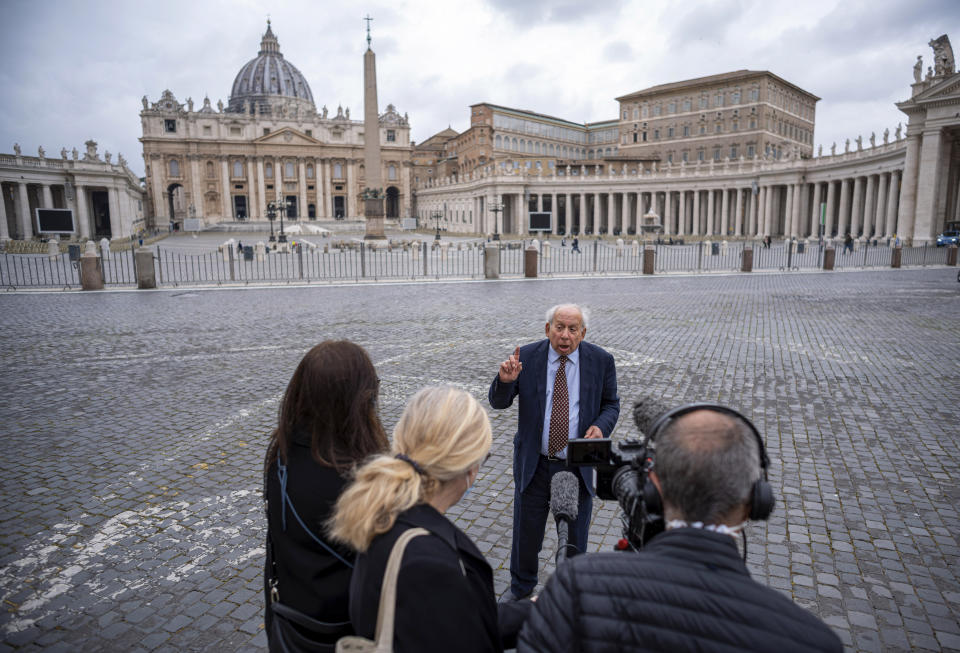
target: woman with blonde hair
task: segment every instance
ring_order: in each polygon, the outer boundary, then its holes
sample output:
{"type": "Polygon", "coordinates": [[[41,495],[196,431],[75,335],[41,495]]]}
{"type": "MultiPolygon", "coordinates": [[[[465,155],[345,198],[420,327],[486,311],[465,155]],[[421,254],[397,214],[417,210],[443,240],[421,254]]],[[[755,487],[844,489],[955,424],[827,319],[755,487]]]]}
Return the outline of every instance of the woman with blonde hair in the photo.
{"type": "Polygon", "coordinates": [[[421,389],[408,404],[394,430],[392,455],[379,455],[358,469],[353,483],[344,490],[337,502],[330,530],[333,537],[359,551],[350,587],[350,618],[359,636],[374,638],[381,587],[388,557],[397,539],[408,529],[420,527],[429,531],[429,535],[411,539],[403,555],[397,582],[396,615],[393,647],[395,651],[501,651],[502,645],[490,566],[468,536],[443,515],[470,490],[490,449],[493,440],[488,417],[477,401],[466,392],[445,386],[421,389]]]}

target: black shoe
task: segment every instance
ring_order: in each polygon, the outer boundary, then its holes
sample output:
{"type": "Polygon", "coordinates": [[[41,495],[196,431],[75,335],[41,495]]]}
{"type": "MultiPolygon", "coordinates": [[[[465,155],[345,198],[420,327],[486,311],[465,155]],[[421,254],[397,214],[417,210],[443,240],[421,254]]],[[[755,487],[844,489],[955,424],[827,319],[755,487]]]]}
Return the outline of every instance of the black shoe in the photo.
{"type": "Polygon", "coordinates": [[[508,591],[503,597],[501,597],[499,602],[504,603],[519,601],[530,598],[532,591],[527,593],[522,596],[515,595],[512,591],[508,591]]]}

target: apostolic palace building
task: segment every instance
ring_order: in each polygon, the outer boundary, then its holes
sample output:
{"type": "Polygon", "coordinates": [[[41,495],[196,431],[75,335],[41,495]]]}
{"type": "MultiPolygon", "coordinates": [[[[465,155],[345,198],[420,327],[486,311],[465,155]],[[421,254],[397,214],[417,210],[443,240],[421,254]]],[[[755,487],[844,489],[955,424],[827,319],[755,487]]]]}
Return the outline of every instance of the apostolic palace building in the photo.
{"type": "Polygon", "coordinates": [[[484,103],[471,106],[471,127],[460,135],[448,129],[427,140],[414,155],[418,218],[423,221],[440,212],[452,232],[527,234],[527,212],[549,212],[553,234],[636,234],[646,222],[660,226],[662,235],[684,237],[812,237],[848,233],[866,238],[900,237],[916,244],[930,242],[948,221],[960,220],[960,74],[956,73],[949,41],[945,35],[931,41],[935,61],[924,76],[918,59],[908,99],[896,104],[907,117],[906,133],[900,127],[830,147],[828,153],[813,150],[817,96],[767,71],[743,70],[651,87],[617,97],[619,111],[616,120],[583,124],[522,110],[484,103]]]}
{"type": "MultiPolygon", "coordinates": [[[[924,74],[920,56],[913,67],[913,83],[898,104],[907,124],[814,149],[817,96],[767,70],[741,70],[663,84],[620,95],[615,118],[586,124],[483,101],[470,107],[470,127],[461,134],[449,128],[416,145],[410,140],[410,121],[389,103],[379,117],[380,166],[387,220],[415,216],[424,227],[439,217],[450,233],[527,235],[529,212],[549,213],[552,234],[629,235],[657,230],[662,236],[729,238],[852,236],[866,238],[899,237],[911,244],[929,243],[948,222],[960,220],[960,78],[947,35],[930,41],[934,59],[924,74]]],[[[16,153],[0,155],[0,240],[37,237],[34,211],[38,208],[72,208],[77,224],[73,237],[128,237],[142,230],[177,228],[188,218],[202,218],[205,224],[266,219],[268,204],[281,199],[291,220],[363,219],[365,122],[345,107],[317,109],[307,78],[283,55],[269,21],[257,54],[238,71],[227,102],[180,100],[168,89],[153,103],[144,96],[140,113],[146,178],[143,188],[120,156],[115,163],[90,140],[85,153],[61,151],[59,158],[16,153]]],[[[903,76],[910,74],[906,55],[903,76]]]]}

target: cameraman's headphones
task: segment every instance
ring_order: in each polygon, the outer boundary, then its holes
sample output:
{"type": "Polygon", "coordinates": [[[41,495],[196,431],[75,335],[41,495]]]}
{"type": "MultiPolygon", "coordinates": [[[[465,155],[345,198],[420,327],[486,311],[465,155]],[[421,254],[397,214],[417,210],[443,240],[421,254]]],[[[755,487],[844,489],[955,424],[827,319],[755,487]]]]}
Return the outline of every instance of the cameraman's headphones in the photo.
{"type": "Polygon", "coordinates": [[[726,415],[747,425],[757,440],[762,476],[752,485],[751,494],[749,520],[767,520],[775,508],[775,499],[767,474],[769,463],[763,440],[753,423],[738,411],[723,405],[710,403],[690,403],[668,411],[654,421],[644,441],[643,458],[647,472],[644,476],[643,499],[647,514],[663,515],[663,503],[659,492],[649,477],[649,471],[654,468],[654,453],[649,446],[675,420],[694,411],[706,410],[726,415]]]}

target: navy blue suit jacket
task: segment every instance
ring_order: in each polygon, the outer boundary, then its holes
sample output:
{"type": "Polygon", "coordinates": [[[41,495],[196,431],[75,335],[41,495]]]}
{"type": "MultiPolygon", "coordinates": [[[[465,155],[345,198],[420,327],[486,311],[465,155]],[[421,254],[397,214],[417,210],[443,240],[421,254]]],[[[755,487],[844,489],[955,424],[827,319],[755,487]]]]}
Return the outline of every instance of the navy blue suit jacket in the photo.
{"type": "MultiPolygon", "coordinates": [[[[514,457],[513,461],[515,486],[522,492],[531,481],[537,466],[545,417],[546,395],[546,371],[549,340],[543,340],[520,347],[521,372],[514,383],[501,383],[498,374],[491,385],[488,394],[489,404],[496,409],[508,408],[519,395],[518,429],[514,439],[514,457]]],[[[613,356],[598,346],[583,341],[579,344],[580,360],[580,388],[578,437],[583,437],[590,425],[596,425],[602,432],[604,437],[610,437],[619,415],[620,402],[617,390],[616,372],[613,356]]],[[[595,492],[592,469],[583,466],[579,471],[592,496],[595,492]]]]}

